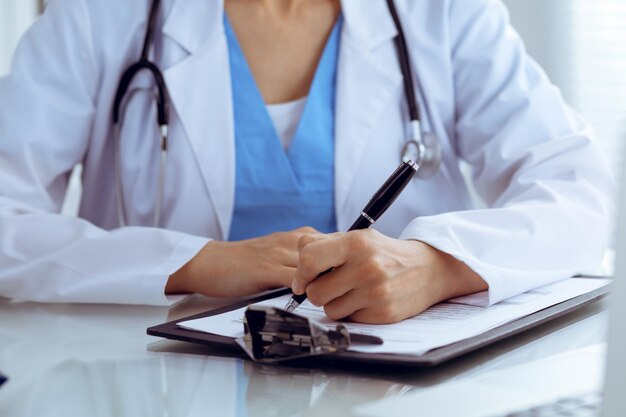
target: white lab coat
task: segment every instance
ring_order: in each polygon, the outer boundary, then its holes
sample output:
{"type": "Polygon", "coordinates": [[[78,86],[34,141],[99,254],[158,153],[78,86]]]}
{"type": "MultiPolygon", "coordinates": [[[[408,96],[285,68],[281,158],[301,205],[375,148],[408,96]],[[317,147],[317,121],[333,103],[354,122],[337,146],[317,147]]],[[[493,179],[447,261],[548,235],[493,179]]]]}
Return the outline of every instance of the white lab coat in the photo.
{"type": "MultiPolygon", "coordinates": [[[[150,227],[157,187],[158,145],[153,107],[140,97],[130,104],[123,137],[123,179],[131,227],[118,229],[110,108],[121,72],[139,57],[149,0],[52,0],[42,17],[27,34],[16,52],[11,75],[0,80],[0,295],[38,301],[167,304],[164,289],[168,276],[193,257],[208,240],[227,238],[233,210],[235,177],[234,130],[227,45],[223,30],[222,1],[165,0],[161,33],[157,35],[155,58],[165,75],[173,103],[162,229],[150,227]],[[59,215],[71,168],[83,162],[83,192],[78,219],[59,215]]],[[[497,0],[396,0],[407,38],[425,128],[441,138],[444,163],[435,178],[413,182],[375,227],[389,236],[421,240],[465,262],[488,282],[490,290],[475,300],[479,304],[493,303],[537,286],[598,267],[608,242],[612,184],[606,165],[592,141],[590,128],[565,105],[559,93],[533,61],[526,56],[522,42],[509,25],[506,9],[497,0]],[[474,209],[458,163],[462,160],[473,168],[473,182],[488,209],[474,209]]],[[[384,0],[343,0],[344,19],[337,76],[335,178],[337,227],[343,231],[349,226],[373,192],[399,164],[400,151],[407,134],[407,112],[393,36],[397,33],[384,0]]]]}

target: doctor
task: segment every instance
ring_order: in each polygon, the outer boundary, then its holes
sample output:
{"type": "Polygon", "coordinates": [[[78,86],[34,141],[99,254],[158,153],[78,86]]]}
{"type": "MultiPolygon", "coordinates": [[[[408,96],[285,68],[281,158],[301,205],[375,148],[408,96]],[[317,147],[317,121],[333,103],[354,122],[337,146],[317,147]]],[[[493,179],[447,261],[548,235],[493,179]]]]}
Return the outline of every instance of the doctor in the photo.
{"type": "Polygon", "coordinates": [[[118,128],[111,121],[121,74],[140,58],[153,0],[51,0],[44,15],[27,34],[16,52],[11,74],[0,81],[0,295],[35,301],[168,304],[168,294],[197,292],[212,296],[237,296],[287,285],[325,308],[328,316],[374,323],[401,321],[446,298],[480,292],[471,302],[483,306],[598,266],[607,245],[611,181],[588,126],[569,108],[538,66],[526,56],[522,42],[509,25],[505,8],[496,0],[395,0],[405,38],[422,132],[435,135],[442,152],[442,163],[428,178],[414,180],[372,230],[344,233],[375,190],[398,165],[408,136],[409,108],[396,40],[399,31],[386,0],[164,0],[155,16],[154,35],[145,55],[161,71],[168,90],[168,131],[157,127],[158,112],[153,100],[154,78],[147,70],[134,77],[122,104],[118,128]],[[73,166],[83,163],[83,190],[78,219],[59,214],[73,166]],[[469,165],[484,208],[473,207],[460,167],[461,162],[469,165]],[[167,133],[167,152],[160,166],[161,134],[167,133]],[[331,266],[335,271],[315,281],[315,276],[331,266]]]}

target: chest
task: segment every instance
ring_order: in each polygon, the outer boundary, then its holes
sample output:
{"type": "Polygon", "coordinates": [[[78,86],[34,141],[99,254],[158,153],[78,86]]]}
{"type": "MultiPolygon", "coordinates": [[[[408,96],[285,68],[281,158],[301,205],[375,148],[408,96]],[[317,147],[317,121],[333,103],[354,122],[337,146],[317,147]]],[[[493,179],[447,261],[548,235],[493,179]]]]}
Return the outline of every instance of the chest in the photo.
{"type": "MultiPolygon", "coordinates": [[[[164,216],[168,228],[210,236],[227,237],[235,204],[236,174],[236,153],[233,105],[228,47],[224,34],[223,16],[212,1],[192,3],[176,1],[172,10],[165,10],[166,19],[157,38],[155,57],[168,85],[171,101],[170,144],[164,191],[164,216]]],[[[334,180],[337,227],[341,231],[349,226],[374,191],[398,165],[402,146],[406,137],[406,106],[393,38],[393,23],[383,19],[375,24],[359,25],[359,19],[344,6],[344,19],[337,65],[335,122],[334,180]],[[358,28],[374,28],[375,37],[366,36],[358,28]]],[[[396,236],[410,220],[416,216],[465,208],[465,193],[460,184],[446,132],[452,131],[453,107],[449,105],[453,90],[448,80],[448,54],[441,50],[441,34],[422,31],[418,35],[409,34],[419,102],[428,128],[438,133],[444,149],[444,165],[439,175],[428,181],[415,181],[379,224],[380,230],[396,236]]],[[[132,147],[125,155],[124,176],[129,197],[129,212],[142,211],[149,220],[157,187],[158,149],[153,149],[159,134],[154,123],[154,106],[147,101],[131,104],[126,115],[125,144],[132,147]]],[[[84,201],[94,202],[91,206],[83,205],[82,216],[105,227],[116,226],[113,206],[109,207],[111,183],[115,185],[109,112],[100,112],[94,124],[94,136],[84,164],[84,201]]],[[[103,53],[110,64],[98,100],[98,107],[109,108],[121,69],[135,60],[144,26],[137,24],[132,38],[107,43],[103,53]],[[127,54],[121,57],[119,45],[127,45],[127,54]]],[[[328,37],[319,37],[320,56],[328,37]]],[[[430,15],[422,9],[415,17],[430,15]]],[[[236,33],[245,46],[245,35],[236,33]]],[[[329,34],[335,20],[329,19],[329,34]]],[[[234,27],[237,19],[229,15],[234,27]]],[[[309,69],[314,72],[317,65],[311,65],[309,69]]]]}

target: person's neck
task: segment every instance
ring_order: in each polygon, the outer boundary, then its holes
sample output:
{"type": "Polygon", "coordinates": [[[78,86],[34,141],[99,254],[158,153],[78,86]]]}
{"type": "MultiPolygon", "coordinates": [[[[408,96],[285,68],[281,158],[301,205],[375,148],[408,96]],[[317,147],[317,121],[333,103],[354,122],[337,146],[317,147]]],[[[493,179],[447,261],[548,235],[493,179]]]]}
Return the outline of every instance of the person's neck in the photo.
{"type": "Polygon", "coordinates": [[[259,6],[267,12],[270,16],[282,18],[288,18],[290,15],[297,14],[301,8],[306,6],[312,0],[256,0],[259,6]]]}
{"type": "Polygon", "coordinates": [[[274,21],[289,21],[299,16],[308,14],[313,9],[328,7],[329,4],[338,11],[340,7],[340,0],[224,0],[228,3],[239,3],[244,2],[248,10],[261,16],[266,19],[270,19],[274,21]]]}
{"type": "Polygon", "coordinates": [[[225,0],[225,10],[229,21],[232,26],[264,100],[268,104],[289,102],[307,95],[325,45],[340,12],[340,0],[225,0]]]}

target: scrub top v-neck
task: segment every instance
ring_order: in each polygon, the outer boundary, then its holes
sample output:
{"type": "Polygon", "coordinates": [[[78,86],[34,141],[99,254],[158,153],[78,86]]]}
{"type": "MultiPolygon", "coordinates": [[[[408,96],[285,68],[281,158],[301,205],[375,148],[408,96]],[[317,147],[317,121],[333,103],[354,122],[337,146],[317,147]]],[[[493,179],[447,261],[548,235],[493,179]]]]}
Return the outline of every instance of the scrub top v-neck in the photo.
{"type": "Polygon", "coordinates": [[[225,15],[224,21],[229,53],[235,130],[236,172],[235,204],[230,230],[229,240],[234,241],[257,237],[280,231],[286,231],[309,225],[325,234],[337,231],[334,198],[334,165],[335,95],[336,73],[342,18],[338,19],[328,39],[315,73],[301,118],[290,146],[285,151],[233,30],[225,15]]]}

